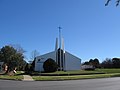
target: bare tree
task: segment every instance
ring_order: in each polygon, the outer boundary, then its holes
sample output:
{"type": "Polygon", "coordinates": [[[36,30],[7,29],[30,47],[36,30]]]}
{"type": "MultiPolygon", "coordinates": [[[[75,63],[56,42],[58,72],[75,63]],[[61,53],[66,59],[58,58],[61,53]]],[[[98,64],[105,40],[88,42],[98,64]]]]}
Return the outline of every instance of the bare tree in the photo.
{"type": "Polygon", "coordinates": [[[37,50],[33,50],[31,53],[31,57],[30,58],[32,62],[35,58],[36,57],[40,54],[39,53],[37,50]]]}
{"type": "Polygon", "coordinates": [[[30,71],[34,71],[35,65],[35,58],[40,55],[38,51],[37,50],[33,50],[31,53],[30,61],[28,61],[30,66],[30,71]]]}
{"type": "MultiPolygon", "coordinates": [[[[107,3],[106,1],[105,6],[109,6],[108,5],[110,2],[111,1],[113,0],[107,0],[107,3]]],[[[119,5],[120,1],[120,0],[116,0],[116,7],[119,5]]]]}

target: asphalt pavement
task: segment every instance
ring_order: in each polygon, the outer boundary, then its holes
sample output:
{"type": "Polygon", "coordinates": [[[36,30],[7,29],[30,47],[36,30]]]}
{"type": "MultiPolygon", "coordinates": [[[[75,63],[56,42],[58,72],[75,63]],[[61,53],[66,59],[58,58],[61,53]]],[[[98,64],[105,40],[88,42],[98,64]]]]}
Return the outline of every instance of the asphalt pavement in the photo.
{"type": "Polygon", "coordinates": [[[115,78],[117,77],[113,78],[112,78],[96,79],[80,80],[76,80],[62,81],[16,81],[4,80],[0,80],[0,90],[120,90],[120,77],[115,78]]]}

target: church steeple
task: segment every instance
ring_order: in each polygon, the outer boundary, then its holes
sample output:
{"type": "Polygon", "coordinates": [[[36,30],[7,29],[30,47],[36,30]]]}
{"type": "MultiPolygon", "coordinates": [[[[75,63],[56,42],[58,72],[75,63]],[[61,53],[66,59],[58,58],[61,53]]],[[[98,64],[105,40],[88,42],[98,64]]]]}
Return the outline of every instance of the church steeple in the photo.
{"type": "Polygon", "coordinates": [[[60,48],[60,49],[64,50],[64,40],[62,36],[61,31],[62,28],[60,27],[58,27],[59,31],[59,38],[56,38],[55,49],[55,51],[60,48]]]}
{"type": "Polygon", "coordinates": [[[65,65],[65,51],[64,51],[64,39],[62,38],[61,31],[62,28],[61,27],[58,27],[59,30],[59,39],[58,38],[56,38],[56,47],[55,47],[55,51],[56,51],[56,62],[57,62],[59,68],[58,70],[60,70],[61,71],[65,69],[65,66],[64,66],[65,65]],[[58,44],[59,41],[59,44],[58,44]],[[58,41],[58,40],[60,40],[58,41]],[[59,45],[59,46],[58,46],[59,45]]]}
{"type": "Polygon", "coordinates": [[[58,38],[56,38],[55,50],[56,52],[58,49],[58,38]]]}
{"type": "Polygon", "coordinates": [[[62,44],[61,42],[62,38],[61,40],[62,35],[61,34],[61,29],[62,29],[59,25],[58,30],[59,28],[59,47],[61,50],[61,44],[62,44]]]}

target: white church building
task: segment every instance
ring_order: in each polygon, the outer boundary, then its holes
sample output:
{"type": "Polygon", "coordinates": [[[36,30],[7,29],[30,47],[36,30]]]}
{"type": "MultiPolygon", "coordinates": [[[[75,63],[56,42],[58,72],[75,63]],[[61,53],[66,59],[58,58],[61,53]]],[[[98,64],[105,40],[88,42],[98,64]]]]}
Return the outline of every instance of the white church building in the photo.
{"type": "Polygon", "coordinates": [[[43,55],[37,56],[35,60],[35,71],[44,71],[44,70],[43,66],[45,61],[51,58],[52,59],[56,61],[54,62],[56,62],[58,66],[58,70],[61,71],[76,70],[80,70],[81,68],[81,59],[77,57],[66,51],[65,52],[64,45],[64,41],[62,37],[61,36],[61,32],[59,27],[59,41],[57,37],[56,39],[55,50],[51,52],[47,53],[43,55]]]}

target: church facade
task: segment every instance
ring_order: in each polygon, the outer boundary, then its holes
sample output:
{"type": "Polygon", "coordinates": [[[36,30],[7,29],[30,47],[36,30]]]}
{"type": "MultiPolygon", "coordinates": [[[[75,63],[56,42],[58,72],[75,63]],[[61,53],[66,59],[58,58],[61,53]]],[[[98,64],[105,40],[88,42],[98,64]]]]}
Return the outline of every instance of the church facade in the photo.
{"type": "Polygon", "coordinates": [[[64,45],[64,41],[62,37],[61,39],[61,34],[59,30],[59,44],[58,42],[58,38],[56,38],[55,50],[49,53],[42,55],[36,57],[35,62],[35,71],[44,71],[44,70],[43,66],[45,61],[51,58],[52,59],[56,61],[54,62],[56,62],[58,66],[58,70],[61,71],[76,70],[80,70],[81,68],[81,59],[77,57],[66,51],[65,52],[64,45]]]}

